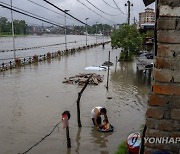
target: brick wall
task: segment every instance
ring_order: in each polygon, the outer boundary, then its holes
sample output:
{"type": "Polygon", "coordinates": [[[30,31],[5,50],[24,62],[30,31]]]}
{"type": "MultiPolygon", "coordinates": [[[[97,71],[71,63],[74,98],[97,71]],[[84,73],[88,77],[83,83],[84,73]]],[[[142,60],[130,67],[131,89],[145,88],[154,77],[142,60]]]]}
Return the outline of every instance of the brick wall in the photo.
{"type": "MultiPolygon", "coordinates": [[[[156,49],[155,53],[157,54],[154,61],[154,68],[152,76],[153,79],[152,84],[152,89],[149,95],[149,99],[148,103],[149,105],[146,114],[146,121],[147,129],[145,137],[180,137],[180,0],[157,0],[157,8],[156,13],[157,17],[156,20],[157,24],[156,28],[157,36],[156,49]]],[[[173,154],[180,154],[180,141],[179,144],[172,143],[166,144],[162,144],[158,143],[154,144],[150,143],[145,143],[145,154],[154,153],[157,151],[165,150],[173,154]]]]}

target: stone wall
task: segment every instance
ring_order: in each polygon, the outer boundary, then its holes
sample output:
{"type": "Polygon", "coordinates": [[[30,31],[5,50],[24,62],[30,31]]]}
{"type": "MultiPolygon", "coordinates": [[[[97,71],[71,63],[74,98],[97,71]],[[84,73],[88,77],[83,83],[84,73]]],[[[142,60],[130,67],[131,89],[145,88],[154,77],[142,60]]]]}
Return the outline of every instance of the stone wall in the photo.
{"type": "MultiPolygon", "coordinates": [[[[156,25],[157,38],[155,56],[154,64],[154,68],[152,76],[152,87],[151,91],[149,95],[148,108],[146,114],[146,124],[147,128],[145,136],[146,138],[151,137],[161,137],[175,138],[180,137],[180,0],[157,0],[157,7],[156,14],[157,16],[156,21],[156,25]]],[[[169,142],[159,143],[154,144],[149,142],[145,143],[145,154],[154,153],[157,151],[161,151],[165,150],[173,154],[180,154],[180,141],[177,143],[169,142]]]]}

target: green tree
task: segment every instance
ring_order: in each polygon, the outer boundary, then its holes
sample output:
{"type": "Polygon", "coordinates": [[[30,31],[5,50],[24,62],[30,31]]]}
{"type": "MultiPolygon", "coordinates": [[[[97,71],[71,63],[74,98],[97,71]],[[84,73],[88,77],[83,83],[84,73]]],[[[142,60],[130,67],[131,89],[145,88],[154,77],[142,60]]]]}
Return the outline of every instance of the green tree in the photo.
{"type": "Polygon", "coordinates": [[[1,33],[5,34],[10,33],[11,24],[12,23],[8,22],[7,18],[3,17],[1,17],[0,20],[0,33],[1,33]]]}
{"type": "Polygon", "coordinates": [[[120,60],[124,60],[128,61],[132,59],[132,54],[136,53],[142,49],[142,45],[144,37],[140,34],[134,25],[129,25],[125,24],[118,27],[120,28],[116,30],[112,33],[111,38],[111,46],[114,48],[122,48],[122,51],[120,56],[120,60]]]}
{"type": "MultiPolygon", "coordinates": [[[[12,25],[10,24],[13,24],[6,19],[8,18],[2,17],[0,19],[0,34],[7,35],[12,34],[12,25]]],[[[16,35],[19,35],[26,34],[26,31],[27,25],[24,20],[14,20],[14,30],[16,35]]]]}
{"type": "Polygon", "coordinates": [[[24,20],[14,20],[14,24],[15,34],[17,35],[21,35],[26,33],[26,24],[24,20]]]}

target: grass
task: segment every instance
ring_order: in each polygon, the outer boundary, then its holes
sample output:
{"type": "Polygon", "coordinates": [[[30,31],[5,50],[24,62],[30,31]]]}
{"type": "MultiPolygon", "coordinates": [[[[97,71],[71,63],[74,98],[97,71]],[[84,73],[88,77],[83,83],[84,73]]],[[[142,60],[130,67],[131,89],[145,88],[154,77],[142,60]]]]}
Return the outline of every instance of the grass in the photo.
{"type": "Polygon", "coordinates": [[[128,153],[128,149],[127,145],[125,141],[124,141],[119,145],[117,151],[113,154],[127,154],[128,153]]]}
{"type": "MultiPolygon", "coordinates": [[[[12,34],[10,34],[0,33],[0,37],[12,37],[12,34]]],[[[17,35],[15,35],[15,37],[26,36],[28,35],[19,34],[17,35]]]]}

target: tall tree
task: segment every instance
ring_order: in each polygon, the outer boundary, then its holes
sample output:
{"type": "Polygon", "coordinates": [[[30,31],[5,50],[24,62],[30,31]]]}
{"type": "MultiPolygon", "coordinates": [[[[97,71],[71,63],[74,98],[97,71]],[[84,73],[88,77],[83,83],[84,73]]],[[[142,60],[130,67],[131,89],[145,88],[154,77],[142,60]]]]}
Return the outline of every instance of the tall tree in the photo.
{"type": "Polygon", "coordinates": [[[131,58],[132,53],[136,53],[142,49],[143,37],[138,31],[134,25],[129,25],[125,24],[118,27],[120,28],[116,30],[112,33],[111,38],[111,44],[113,48],[122,48],[121,58],[125,60],[130,60],[131,58]]]}
{"type": "MultiPolygon", "coordinates": [[[[11,34],[12,30],[11,22],[10,22],[6,19],[8,18],[2,17],[0,19],[0,33],[3,34],[11,34]]],[[[26,34],[26,28],[27,26],[24,20],[14,20],[14,26],[15,34],[26,34]]]]}
{"type": "Polygon", "coordinates": [[[10,29],[11,27],[10,22],[8,22],[7,18],[3,17],[1,17],[0,20],[0,32],[3,33],[10,33],[10,29]]]}

